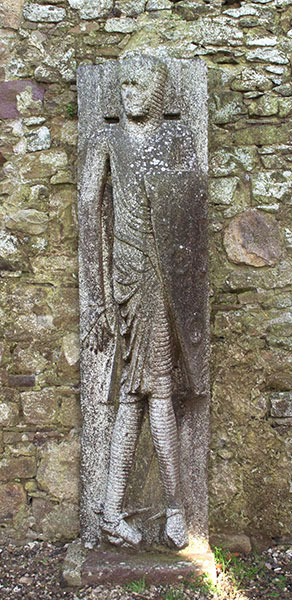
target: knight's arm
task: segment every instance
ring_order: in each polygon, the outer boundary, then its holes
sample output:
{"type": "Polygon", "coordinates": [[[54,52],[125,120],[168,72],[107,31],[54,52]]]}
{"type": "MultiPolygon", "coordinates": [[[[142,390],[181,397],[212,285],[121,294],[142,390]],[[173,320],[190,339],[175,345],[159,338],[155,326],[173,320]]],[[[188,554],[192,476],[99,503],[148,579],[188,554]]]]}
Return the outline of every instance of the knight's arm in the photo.
{"type": "Polygon", "coordinates": [[[81,341],[86,339],[105,310],[102,250],[102,205],[108,167],[108,154],[106,141],[101,131],[91,138],[88,145],[79,191],[79,272],[81,341]]]}

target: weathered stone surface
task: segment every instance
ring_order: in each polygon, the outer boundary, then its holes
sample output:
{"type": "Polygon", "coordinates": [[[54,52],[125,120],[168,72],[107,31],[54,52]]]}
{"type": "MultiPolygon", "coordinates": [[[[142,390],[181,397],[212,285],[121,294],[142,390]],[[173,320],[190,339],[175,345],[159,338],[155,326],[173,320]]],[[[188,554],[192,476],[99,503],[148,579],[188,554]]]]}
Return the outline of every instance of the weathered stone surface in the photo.
{"type": "Polygon", "coordinates": [[[232,220],[225,232],[224,237],[224,245],[229,259],[238,264],[245,264],[259,267],[268,265],[273,266],[279,261],[281,254],[281,247],[279,241],[279,234],[276,222],[269,219],[256,210],[249,210],[232,220]]]}
{"type": "Polygon", "coordinates": [[[209,4],[205,4],[200,1],[186,0],[180,1],[175,3],[174,12],[182,18],[187,21],[191,21],[195,20],[199,17],[205,15],[213,15],[216,11],[216,7],[209,4]]]}
{"type": "Polygon", "coordinates": [[[19,483],[11,482],[0,486],[0,521],[6,519],[12,519],[18,511],[26,502],[26,494],[23,488],[19,483]]]}
{"type": "Polygon", "coordinates": [[[22,270],[26,272],[30,270],[29,265],[29,261],[27,255],[23,251],[18,239],[15,235],[10,234],[6,231],[0,231],[0,270],[7,271],[17,271],[22,270]]]}
{"type": "MultiPolygon", "coordinates": [[[[41,524],[43,519],[52,511],[55,506],[54,502],[46,498],[36,497],[32,497],[32,514],[35,522],[33,527],[36,532],[42,532],[42,526],[41,524]]],[[[26,488],[29,493],[36,491],[37,487],[35,482],[27,482],[26,488]]]]}
{"type": "Polygon", "coordinates": [[[20,114],[17,100],[17,96],[27,90],[29,90],[33,101],[42,101],[44,97],[44,89],[36,85],[33,81],[27,80],[16,80],[12,81],[0,82],[0,96],[1,100],[0,105],[0,119],[11,119],[19,117],[20,114]]]}
{"type": "MultiPolygon", "coordinates": [[[[267,378],[267,387],[276,391],[288,391],[292,389],[292,374],[288,371],[280,371],[276,370],[276,371],[269,374],[267,378]]],[[[275,368],[278,368],[277,364],[275,368]]]]}
{"type": "Polygon", "coordinates": [[[259,16],[259,9],[251,4],[244,4],[238,8],[230,8],[223,10],[223,14],[225,14],[234,18],[239,18],[248,15],[259,16]]]}
{"type": "Polygon", "coordinates": [[[35,458],[31,457],[24,457],[20,457],[12,458],[9,457],[0,459],[0,481],[7,481],[15,479],[27,479],[34,478],[36,474],[36,463],[35,458]]]}
{"type": "Polygon", "coordinates": [[[8,378],[8,384],[12,387],[21,387],[19,388],[28,387],[33,387],[35,384],[35,375],[9,375],[8,378]]]}
{"type": "Polygon", "coordinates": [[[13,403],[17,403],[19,399],[19,394],[18,390],[17,390],[2,386],[2,390],[0,392],[0,398],[1,402],[13,403]]]}
{"type": "Polygon", "coordinates": [[[291,115],[292,109],[292,98],[281,98],[283,99],[279,99],[279,116],[280,118],[284,118],[291,115]]]}
{"type": "Polygon", "coordinates": [[[52,423],[57,420],[58,410],[58,404],[55,391],[51,389],[44,389],[37,392],[23,392],[21,395],[21,403],[25,422],[29,423],[42,425],[52,423]]]}
{"type": "Polygon", "coordinates": [[[41,353],[37,351],[36,344],[30,347],[22,347],[21,345],[17,345],[13,353],[13,357],[15,365],[15,369],[20,373],[25,374],[29,373],[32,371],[36,374],[40,373],[50,366],[50,362],[45,357],[46,350],[41,353]]]}
{"type": "Polygon", "coordinates": [[[289,143],[290,131],[286,124],[284,125],[260,124],[256,123],[256,124],[239,129],[233,133],[231,137],[234,144],[236,145],[254,145],[259,146],[274,143],[289,143]]]}
{"type": "Polygon", "coordinates": [[[214,152],[210,159],[211,174],[217,176],[222,176],[238,174],[243,171],[253,171],[256,167],[258,163],[258,158],[257,153],[254,148],[240,147],[231,150],[225,148],[214,152]]]}
{"type": "Polygon", "coordinates": [[[71,170],[60,170],[57,174],[53,175],[50,179],[50,183],[53,185],[71,183],[75,183],[74,177],[71,170]]]}
{"type": "Polygon", "coordinates": [[[271,201],[280,200],[289,204],[291,203],[292,177],[292,171],[286,170],[284,171],[270,171],[254,174],[251,179],[252,183],[252,194],[255,201],[262,203],[267,203],[271,201]]]}
{"type": "Polygon", "coordinates": [[[172,4],[170,0],[148,0],[147,4],[146,5],[146,9],[150,11],[163,10],[168,10],[172,8],[172,4]]]}
{"type": "Polygon", "coordinates": [[[34,116],[32,117],[28,117],[23,119],[23,123],[28,127],[35,125],[40,125],[44,123],[46,119],[45,118],[45,117],[38,116],[34,116]]]}
{"type": "Polygon", "coordinates": [[[262,96],[257,100],[249,104],[248,111],[250,116],[270,116],[278,114],[279,101],[277,97],[266,94],[262,96]]]}
{"type": "Polygon", "coordinates": [[[27,141],[27,151],[33,152],[42,150],[49,149],[51,144],[50,131],[45,125],[36,130],[31,131],[26,135],[27,141]]]}
{"type": "Polygon", "coordinates": [[[77,503],[79,496],[79,456],[80,450],[78,441],[73,439],[72,441],[64,441],[59,444],[55,442],[48,442],[45,447],[41,452],[41,460],[37,474],[37,480],[41,488],[48,491],[54,497],[60,500],[71,501],[77,503]]]}
{"type": "Polygon", "coordinates": [[[6,28],[14,29],[17,30],[19,26],[21,17],[24,0],[10,0],[10,2],[3,5],[0,9],[0,26],[6,28]]]}
{"type": "Polygon", "coordinates": [[[80,540],[74,540],[68,547],[64,561],[63,566],[62,572],[63,578],[67,585],[72,586],[82,586],[81,573],[81,568],[84,561],[88,553],[82,544],[80,540]]]}
{"type": "Polygon", "coordinates": [[[59,81],[59,77],[57,72],[47,67],[42,66],[44,65],[40,65],[35,69],[34,74],[34,76],[36,80],[37,81],[47,83],[54,83],[59,81]]]}
{"type": "Polygon", "coordinates": [[[29,431],[25,432],[13,431],[8,431],[4,432],[4,440],[5,444],[11,445],[15,445],[15,446],[21,443],[27,442],[31,442],[34,440],[35,434],[34,432],[29,431]]]}
{"type": "Polygon", "coordinates": [[[266,62],[274,64],[288,64],[289,60],[287,56],[282,52],[274,48],[270,49],[271,48],[267,48],[263,49],[259,48],[258,49],[250,51],[246,53],[246,60],[250,62],[266,62]]]}
{"type": "Polygon", "coordinates": [[[207,574],[211,581],[216,581],[214,558],[210,551],[200,554],[184,552],[180,554],[155,553],[157,554],[141,552],[135,554],[123,552],[119,553],[99,550],[90,553],[82,565],[81,570],[81,579],[83,585],[97,585],[110,582],[116,585],[121,585],[126,584],[134,580],[138,580],[144,577],[147,584],[161,585],[166,584],[177,583],[183,578],[204,573],[207,574]]]}
{"type": "Polygon", "coordinates": [[[275,392],[270,395],[271,409],[271,415],[274,417],[292,417],[292,392],[279,392],[275,393],[275,392]]]}
{"type": "Polygon", "coordinates": [[[67,361],[70,366],[74,365],[78,362],[80,354],[80,348],[79,335],[76,333],[72,333],[65,336],[62,343],[64,354],[67,361]]]}
{"type": "MultiPolygon", "coordinates": [[[[272,531],[280,535],[284,528],[279,523],[279,514],[274,513],[278,510],[283,513],[283,497],[289,503],[289,475],[286,471],[289,461],[283,442],[265,418],[259,416],[259,405],[263,395],[259,388],[263,380],[257,369],[262,363],[256,359],[257,353],[253,352],[249,357],[242,348],[243,344],[250,349],[250,339],[257,344],[261,334],[257,333],[254,337],[251,328],[247,333],[244,328],[240,333],[235,331],[225,344],[220,340],[222,347],[220,354],[221,363],[216,372],[214,384],[212,449],[226,447],[234,452],[234,459],[218,460],[211,458],[210,471],[211,531],[217,534],[220,529],[225,533],[242,531],[249,536],[262,535],[264,530],[271,539],[272,531]],[[242,492],[248,502],[248,526],[243,515],[238,512],[238,507],[242,505],[239,498],[242,492]],[[226,392],[226,385],[228,385],[228,407],[222,408],[226,392]],[[253,425],[247,433],[246,420],[253,421],[253,425]],[[228,512],[229,532],[226,526],[225,518],[228,512]],[[232,355],[227,356],[227,348],[232,349],[232,355]],[[269,506],[267,506],[264,496],[269,497],[269,506]],[[248,461],[252,461],[253,466],[252,473],[248,461]],[[228,422],[228,433],[225,427],[228,422]],[[236,342],[240,338],[240,345],[236,342]],[[271,513],[271,506],[275,507],[271,513]]],[[[268,362],[268,357],[262,349],[258,352],[268,362]]],[[[275,352],[270,352],[269,356],[272,363],[275,359],[275,352]]],[[[288,514],[284,508],[286,521],[288,514]]],[[[290,527],[290,516],[287,522],[290,527]]],[[[264,318],[265,311],[261,312],[264,318]]]]}
{"type": "MultiPolygon", "coordinates": [[[[77,257],[73,256],[60,255],[55,257],[36,257],[32,262],[32,269],[36,276],[38,282],[57,282],[64,284],[76,284],[77,270],[78,272],[77,261],[77,257]]],[[[75,322],[77,316],[75,312],[75,322]]],[[[50,323],[46,324],[51,327],[50,323]]],[[[52,317],[48,318],[52,321],[52,317]]]]}
{"type": "Polygon", "coordinates": [[[81,19],[94,19],[100,17],[106,17],[111,11],[113,7],[113,0],[100,0],[97,3],[96,0],[69,0],[69,5],[70,3],[71,8],[79,10],[81,19]]]}
{"type": "Polygon", "coordinates": [[[62,503],[55,506],[42,517],[40,524],[43,535],[45,539],[57,541],[58,540],[68,540],[75,539],[79,534],[80,529],[79,524],[79,507],[76,505],[62,503]]]}
{"type": "Polygon", "coordinates": [[[292,96],[292,86],[289,84],[285,84],[283,85],[277,86],[276,90],[275,88],[276,93],[280,94],[281,96],[288,97],[292,96]]]}
{"type": "MultiPolygon", "coordinates": [[[[265,169],[272,170],[279,169],[284,170],[287,166],[286,160],[282,155],[276,154],[273,150],[270,152],[262,152],[262,149],[259,149],[258,151],[260,155],[262,165],[265,169]]],[[[267,195],[267,200],[266,205],[267,203],[274,204],[276,201],[276,199],[273,200],[272,196],[268,197],[267,195]]],[[[261,202],[265,202],[263,198],[261,202]]],[[[290,168],[290,165],[287,167],[290,168]]]]}
{"type": "Polygon", "coordinates": [[[271,47],[277,46],[278,42],[278,40],[276,36],[259,37],[258,32],[252,32],[246,39],[246,45],[249,46],[271,47]]]}
{"type": "Polygon", "coordinates": [[[105,31],[110,32],[126,33],[130,33],[134,32],[137,28],[137,25],[134,19],[129,18],[125,17],[120,17],[122,18],[114,18],[108,19],[108,20],[105,26],[105,31]]]}
{"type": "Polygon", "coordinates": [[[81,416],[80,402],[78,398],[70,393],[63,391],[62,390],[61,395],[62,400],[59,414],[59,419],[61,424],[66,427],[79,427],[82,421],[81,416]]]}
{"type": "Polygon", "coordinates": [[[77,64],[75,58],[75,51],[72,38],[66,38],[60,41],[57,48],[52,41],[48,41],[46,45],[45,51],[43,54],[42,63],[36,69],[34,73],[35,77],[38,81],[46,81],[50,82],[59,81],[61,77],[65,82],[74,82],[76,79],[76,72],[77,64]]]}
{"type": "Polygon", "coordinates": [[[210,106],[210,110],[213,117],[214,123],[221,125],[233,122],[239,119],[247,110],[243,103],[241,94],[237,92],[222,92],[219,94],[214,94],[213,98],[211,98],[210,106]]]}
{"type": "Polygon", "coordinates": [[[133,17],[138,15],[144,12],[145,4],[146,4],[146,0],[116,0],[115,4],[115,8],[119,10],[123,14],[129,17],[133,17]]]}
{"type": "Polygon", "coordinates": [[[35,155],[27,156],[25,163],[19,168],[24,179],[29,181],[35,179],[40,179],[52,176],[61,169],[67,166],[68,162],[67,156],[65,152],[53,149],[45,150],[35,155]]]}
{"type": "MultiPolygon", "coordinates": [[[[186,388],[181,376],[179,384],[189,394],[203,397],[197,408],[200,418],[194,407],[182,416],[178,429],[191,431],[200,447],[200,467],[194,470],[201,475],[196,483],[185,475],[183,481],[188,490],[182,497],[189,499],[185,508],[189,516],[190,529],[199,537],[205,538],[206,485],[203,477],[207,435],[208,374],[206,316],[206,235],[202,234],[206,225],[205,183],[191,159],[197,150],[198,162],[205,169],[206,129],[201,121],[206,115],[206,78],[204,62],[195,60],[188,63],[175,61],[165,85],[152,77],[158,68],[154,57],[120,63],[125,83],[121,90],[123,98],[120,109],[124,116],[112,137],[114,130],[105,128],[100,134],[108,137],[112,169],[112,184],[117,202],[115,206],[114,227],[109,233],[115,240],[112,262],[104,270],[102,265],[98,268],[98,231],[95,218],[88,217],[88,209],[96,214],[94,195],[85,183],[99,168],[98,186],[106,184],[104,164],[107,156],[105,147],[98,137],[88,152],[79,205],[80,241],[81,338],[83,342],[82,393],[84,412],[83,443],[84,456],[83,465],[83,539],[90,543],[100,535],[91,499],[103,499],[108,470],[107,466],[112,418],[111,381],[115,366],[115,336],[123,342],[123,330],[113,329],[115,309],[119,315],[120,307],[116,304],[106,316],[115,334],[109,332],[102,347],[96,346],[97,338],[92,319],[96,320],[96,310],[90,315],[91,307],[100,306],[100,276],[104,272],[104,289],[119,282],[111,268],[119,262],[119,241],[130,225],[137,201],[143,206],[147,197],[151,203],[153,222],[148,224],[149,215],[142,214],[141,240],[149,232],[147,246],[156,245],[161,267],[161,273],[183,342],[176,351],[184,356],[189,378],[186,388]],[[171,107],[176,105],[171,81],[175,74],[190,96],[181,99],[181,123],[163,121],[164,98],[171,100],[171,107]],[[143,118],[142,125],[131,119],[134,98],[130,92],[128,99],[123,95],[133,77],[137,77],[137,103],[143,98],[143,118]],[[127,129],[138,125],[137,135],[128,137],[127,129]],[[133,170],[129,169],[125,156],[133,156],[133,170]],[[154,97],[158,120],[154,128],[154,111],[154,97]],[[121,180],[127,188],[126,196],[119,186],[121,180]],[[145,110],[146,89],[150,109],[145,110]],[[194,254],[194,237],[200,250],[194,254]],[[145,139],[145,144],[137,146],[137,139],[145,139]],[[181,285],[184,285],[184,298],[181,304],[181,285]],[[191,120],[190,116],[195,108],[197,117],[191,120]],[[195,432],[197,422],[201,422],[200,431],[195,432]],[[194,283],[199,272],[199,287],[194,283]],[[199,94],[194,82],[200,82],[199,94]],[[88,259],[97,250],[96,259],[88,259]],[[98,437],[93,433],[97,427],[100,433],[98,437]],[[192,130],[194,120],[198,132],[192,130]],[[87,251],[90,239],[92,251],[87,251]],[[99,299],[91,301],[92,294],[99,299]],[[188,285],[184,277],[188,272],[188,285]],[[198,504],[202,509],[195,513],[198,504]]],[[[136,467],[133,471],[130,498],[126,500],[129,512],[136,502],[135,489],[139,488],[139,502],[148,506],[149,480],[154,479],[151,510],[158,511],[162,501],[161,486],[155,466],[151,467],[153,448],[149,431],[145,437],[141,421],[125,416],[126,406],[121,399],[112,446],[118,442],[121,454],[111,453],[112,464],[103,511],[112,511],[109,493],[119,477],[121,482],[119,502],[124,503],[125,487],[130,468],[127,436],[139,438],[136,467]],[[141,450],[149,465],[147,483],[141,469],[141,450]]],[[[130,326],[134,336],[133,343],[138,356],[149,356],[144,341],[153,337],[160,345],[159,326],[156,332],[151,320],[156,312],[151,295],[146,290],[151,279],[159,299],[161,293],[156,268],[145,277],[145,268],[123,257],[121,265],[126,281],[136,280],[136,267],[142,276],[132,295],[136,302],[139,296],[148,296],[142,313],[139,302],[134,310],[135,316],[130,326]],[[134,322],[141,322],[148,322],[149,331],[138,344],[134,322]]],[[[168,417],[162,413],[153,417],[157,427],[163,426],[160,433],[161,453],[157,453],[164,485],[173,486],[176,474],[167,471],[167,461],[162,458],[167,447],[170,463],[177,464],[175,471],[189,471],[196,460],[191,439],[178,450],[175,432],[177,426],[172,414],[172,424],[164,434],[168,417]]],[[[106,77],[102,67],[91,68],[83,67],[80,71],[80,117],[85,127],[94,131],[96,118],[91,106],[90,85],[94,95],[98,93],[101,77],[106,77]]],[[[158,524],[149,518],[143,525],[144,538],[150,546],[159,539],[158,524]]],[[[133,362],[133,373],[154,386],[155,377],[151,362],[146,357],[139,375],[133,362]]],[[[114,92],[108,96],[111,105],[116,88],[116,63],[112,62],[108,73],[114,92]]],[[[187,545],[186,525],[180,526],[184,542],[173,540],[178,548],[187,545]]],[[[125,242],[132,256],[131,232],[125,242]]],[[[170,324],[170,338],[175,342],[174,324],[170,324]]],[[[97,110],[102,114],[108,107],[98,103],[97,110]]],[[[134,383],[137,397],[141,395],[140,384],[134,383]]],[[[172,406],[172,398],[168,395],[165,406],[172,406]]],[[[120,368],[113,380],[120,381],[120,368]]],[[[133,298],[127,286],[127,298],[133,298]]],[[[184,520],[184,516],[178,513],[178,519],[184,520]]],[[[85,129],[79,145],[86,136],[85,129]]],[[[81,170],[84,165],[81,151],[81,170]]],[[[128,367],[132,370],[132,357],[128,367]]],[[[99,192],[102,199],[103,186],[99,192]]],[[[131,350],[131,357],[137,354],[131,350]]]]}
{"type": "Polygon", "coordinates": [[[231,83],[231,88],[235,90],[247,92],[255,90],[265,91],[272,88],[272,84],[266,76],[262,72],[252,69],[244,68],[240,74],[235,77],[231,83]]]}
{"type": "Polygon", "coordinates": [[[12,426],[16,424],[18,420],[19,412],[18,406],[16,404],[12,403],[5,403],[0,401],[0,425],[3,426],[12,426]]]}
{"type": "Polygon", "coordinates": [[[232,204],[234,194],[237,187],[239,181],[239,177],[225,177],[221,178],[211,179],[209,185],[209,193],[211,202],[215,204],[221,204],[228,205],[232,204]]]}
{"type": "Polygon", "coordinates": [[[71,146],[77,146],[77,133],[78,135],[77,126],[77,122],[75,121],[63,120],[65,119],[60,117],[52,120],[51,128],[52,136],[60,142],[58,143],[65,144],[71,146]]]}
{"type": "Polygon", "coordinates": [[[285,237],[285,243],[286,247],[290,252],[292,248],[292,230],[288,228],[286,228],[284,229],[285,237]]]}
{"type": "Polygon", "coordinates": [[[241,30],[230,22],[228,18],[221,16],[214,20],[208,17],[201,17],[193,23],[190,24],[190,30],[193,41],[197,43],[199,42],[204,43],[218,45],[225,44],[227,38],[229,45],[234,46],[241,45],[243,41],[243,34],[241,30]]]}
{"type": "Polygon", "coordinates": [[[48,222],[48,218],[47,214],[33,209],[26,209],[10,214],[6,219],[6,224],[7,228],[12,230],[19,231],[29,234],[33,235],[37,235],[46,231],[48,222]]]}
{"type": "Polygon", "coordinates": [[[21,442],[19,443],[6,444],[6,451],[8,451],[11,455],[16,457],[19,456],[34,456],[35,454],[35,445],[29,442],[21,442]]]}
{"type": "Polygon", "coordinates": [[[41,99],[35,100],[33,96],[32,89],[30,86],[17,95],[17,108],[20,114],[25,117],[29,117],[33,114],[40,114],[42,110],[43,106],[41,99]]]}
{"type": "Polygon", "coordinates": [[[49,211],[50,222],[49,227],[49,237],[50,243],[54,245],[55,248],[60,247],[63,253],[66,251],[70,254],[75,247],[76,250],[77,244],[77,234],[75,208],[74,204],[76,196],[76,192],[74,186],[65,186],[62,188],[58,187],[56,191],[50,196],[49,211]]]}
{"type": "MultiPolygon", "coordinates": [[[[234,270],[227,272],[223,269],[223,279],[227,289],[234,290],[240,290],[260,287],[265,290],[269,289],[284,288],[292,284],[292,277],[291,272],[292,266],[292,262],[290,258],[282,259],[276,269],[260,271],[257,269],[246,269],[234,270]]],[[[285,343],[286,345],[288,340],[286,337],[285,343]]],[[[284,341],[281,339],[280,344],[284,341]]],[[[221,270],[221,278],[222,276],[222,268],[221,270]]]]}
{"type": "Polygon", "coordinates": [[[23,10],[23,14],[24,18],[30,21],[35,22],[58,22],[64,20],[66,16],[66,12],[64,8],[53,6],[55,5],[31,4],[27,4],[23,10]]]}

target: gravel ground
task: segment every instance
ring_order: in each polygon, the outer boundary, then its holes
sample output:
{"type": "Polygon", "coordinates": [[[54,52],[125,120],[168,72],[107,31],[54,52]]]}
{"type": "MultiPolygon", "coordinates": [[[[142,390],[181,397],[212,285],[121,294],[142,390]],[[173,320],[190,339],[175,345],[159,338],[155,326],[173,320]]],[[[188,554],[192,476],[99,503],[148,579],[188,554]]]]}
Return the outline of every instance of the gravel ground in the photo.
{"type": "Polygon", "coordinates": [[[86,600],[119,600],[181,600],[185,599],[202,600],[292,600],[292,547],[274,547],[257,556],[247,556],[217,552],[218,581],[216,588],[206,584],[205,579],[186,582],[177,587],[170,586],[160,587],[147,587],[140,581],[121,587],[113,586],[84,587],[77,589],[62,587],[61,578],[61,567],[67,546],[42,542],[32,542],[22,547],[11,544],[0,548],[0,598],[7,600],[29,599],[38,600],[86,600]]]}

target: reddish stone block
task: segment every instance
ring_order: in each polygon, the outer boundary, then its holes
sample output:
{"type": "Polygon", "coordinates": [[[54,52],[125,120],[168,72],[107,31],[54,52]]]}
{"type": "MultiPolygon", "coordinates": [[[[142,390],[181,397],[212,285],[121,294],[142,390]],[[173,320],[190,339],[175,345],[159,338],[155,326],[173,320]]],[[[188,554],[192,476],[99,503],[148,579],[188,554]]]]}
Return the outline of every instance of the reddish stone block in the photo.
{"type": "Polygon", "coordinates": [[[39,100],[43,101],[44,95],[44,89],[33,82],[29,80],[11,80],[13,81],[1,82],[0,85],[0,119],[13,119],[19,117],[19,112],[17,109],[17,95],[24,91],[28,87],[32,87],[32,97],[34,101],[39,100]]]}
{"type": "Polygon", "coordinates": [[[170,553],[135,552],[127,551],[113,552],[101,550],[96,550],[91,552],[81,566],[81,575],[82,585],[100,585],[110,583],[116,585],[123,585],[135,580],[145,577],[147,584],[161,585],[170,584],[176,584],[185,579],[191,580],[197,576],[206,573],[214,582],[215,578],[215,565],[213,556],[210,550],[202,553],[191,554],[168,552],[170,553]]]}
{"type": "Polygon", "coordinates": [[[35,383],[35,375],[9,375],[8,378],[8,385],[12,387],[33,387],[35,383]]]}
{"type": "Polygon", "coordinates": [[[0,460],[0,481],[7,481],[15,479],[27,479],[34,478],[36,474],[36,461],[34,457],[19,456],[21,457],[5,457],[0,460]]]}
{"type": "Polygon", "coordinates": [[[6,161],[7,160],[0,151],[0,167],[3,166],[3,165],[6,161]]]}
{"type": "Polygon", "coordinates": [[[5,28],[18,29],[20,22],[24,0],[9,0],[4,6],[2,11],[0,17],[1,26],[5,28]]]}
{"type": "Polygon", "coordinates": [[[14,514],[19,510],[20,506],[26,503],[26,494],[23,488],[19,483],[11,482],[0,486],[0,519],[9,519],[13,518],[14,514]]]}

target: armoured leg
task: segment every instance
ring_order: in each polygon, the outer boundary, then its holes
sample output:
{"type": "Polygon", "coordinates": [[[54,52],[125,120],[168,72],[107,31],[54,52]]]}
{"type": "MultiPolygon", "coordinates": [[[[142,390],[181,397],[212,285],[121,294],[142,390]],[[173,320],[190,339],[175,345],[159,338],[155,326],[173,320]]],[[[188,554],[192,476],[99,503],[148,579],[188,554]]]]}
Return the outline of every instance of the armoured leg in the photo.
{"type": "Polygon", "coordinates": [[[154,445],[157,454],[162,481],[168,506],[174,508],[180,505],[179,461],[178,452],[177,426],[171,398],[156,398],[152,397],[149,401],[149,411],[151,431],[154,445]]]}
{"type": "Polygon", "coordinates": [[[166,398],[152,397],[149,402],[149,409],[151,430],[154,444],[158,459],[160,472],[167,502],[165,535],[166,541],[180,549],[184,547],[188,544],[188,539],[183,509],[181,501],[179,470],[179,463],[178,444],[177,427],[171,397],[166,398]]]}
{"type": "Polygon", "coordinates": [[[131,468],[143,417],[144,407],[141,402],[132,402],[128,404],[122,403],[119,407],[113,432],[111,445],[110,466],[106,493],[103,517],[101,525],[103,531],[108,534],[109,541],[117,545],[125,543],[129,545],[138,545],[141,540],[141,535],[139,531],[126,523],[122,511],[125,492],[129,474],[131,468]]]}
{"type": "Polygon", "coordinates": [[[188,540],[180,491],[179,462],[179,456],[177,426],[172,401],[172,355],[168,320],[163,301],[157,308],[156,319],[154,326],[155,334],[152,361],[152,393],[149,400],[149,411],[151,432],[158,459],[160,472],[167,502],[165,537],[167,542],[173,544],[178,548],[183,548],[188,544],[188,540]]]}

